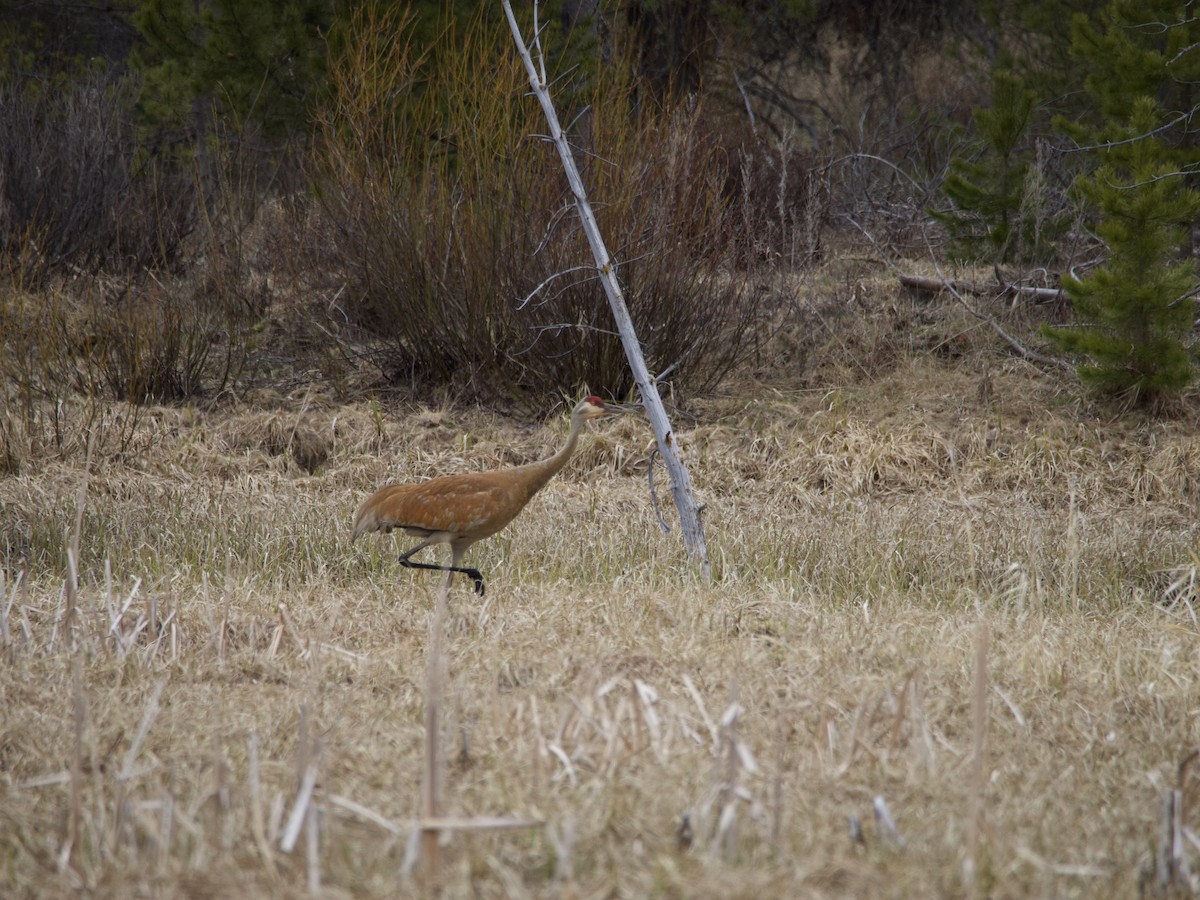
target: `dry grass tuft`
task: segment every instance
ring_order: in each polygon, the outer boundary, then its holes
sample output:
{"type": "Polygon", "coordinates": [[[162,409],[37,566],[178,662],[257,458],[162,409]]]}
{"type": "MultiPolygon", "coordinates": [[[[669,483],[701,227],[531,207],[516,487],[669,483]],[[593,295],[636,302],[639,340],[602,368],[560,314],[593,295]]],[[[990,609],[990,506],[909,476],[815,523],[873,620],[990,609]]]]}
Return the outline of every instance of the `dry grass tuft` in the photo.
{"type": "MultiPolygon", "coordinates": [[[[1057,386],[979,354],[951,362],[935,354],[827,387],[747,382],[676,423],[705,512],[718,580],[705,584],[689,569],[675,532],[663,535],[646,495],[647,428],[634,417],[597,427],[568,467],[504,533],[472,550],[490,585],[482,600],[456,584],[446,614],[440,811],[455,818],[514,816],[543,829],[451,832],[438,849],[445,896],[1129,896],[1158,869],[1163,795],[1178,786],[1178,764],[1199,741],[1194,707],[1200,674],[1195,613],[1197,436],[1189,422],[1104,422],[1057,386]],[[993,391],[978,393],[985,366],[993,391]]],[[[11,895],[393,896],[410,892],[424,755],[425,650],[437,579],[395,567],[398,539],[349,542],[349,518],[362,495],[382,483],[543,457],[564,439],[564,421],[519,426],[477,410],[424,408],[407,413],[300,399],[292,405],[213,411],[68,404],[56,412],[66,440],[27,451],[0,482],[0,708],[0,893],[11,895]],[[79,551],[72,580],[67,552],[78,515],[79,551]]]]}

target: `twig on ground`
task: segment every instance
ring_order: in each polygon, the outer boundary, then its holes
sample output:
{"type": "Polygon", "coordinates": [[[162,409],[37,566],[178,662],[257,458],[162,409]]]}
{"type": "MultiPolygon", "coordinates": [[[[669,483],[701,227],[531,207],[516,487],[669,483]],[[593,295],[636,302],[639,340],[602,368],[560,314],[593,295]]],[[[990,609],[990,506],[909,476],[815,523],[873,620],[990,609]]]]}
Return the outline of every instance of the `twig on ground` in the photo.
{"type": "Polygon", "coordinates": [[[905,842],[897,827],[886,801],[882,795],[876,795],[872,802],[875,819],[883,843],[901,848],[905,842]]]}
{"type": "Polygon", "coordinates": [[[1007,332],[994,318],[975,309],[956,288],[953,282],[945,277],[935,259],[934,264],[938,272],[938,279],[943,286],[963,307],[970,315],[987,324],[1022,357],[1032,362],[1054,367],[1073,372],[1074,368],[1068,361],[1039,353],[1026,347],[1012,335],[1007,332]]]}

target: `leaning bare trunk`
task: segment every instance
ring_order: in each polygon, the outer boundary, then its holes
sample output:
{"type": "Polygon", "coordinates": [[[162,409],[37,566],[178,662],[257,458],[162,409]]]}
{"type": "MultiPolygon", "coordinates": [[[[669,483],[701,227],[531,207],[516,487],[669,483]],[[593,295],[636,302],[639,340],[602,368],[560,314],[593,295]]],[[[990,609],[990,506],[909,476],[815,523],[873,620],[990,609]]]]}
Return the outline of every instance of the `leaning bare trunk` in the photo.
{"type": "MultiPolygon", "coordinates": [[[[654,381],[650,378],[616,273],[589,202],[568,142],[562,130],[548,90],[543,61],[539,47],[539,71],[523,39],[508,0],[503,0],[503,6],[518,49],[522,57],[533,89],[548,121],[551,138],[559,152],[585,233],[589,241],[635,381],[657,439],[658,449],[670,474],[674,499],[679,512],[685,544],[691,556],[698,561],[706,577],[712,574],[703,528],[692,494],[689,476],[676,450],[670,424],[654,381]]],[[[540,45],[535,25],[534,44],[540,45]]]]}

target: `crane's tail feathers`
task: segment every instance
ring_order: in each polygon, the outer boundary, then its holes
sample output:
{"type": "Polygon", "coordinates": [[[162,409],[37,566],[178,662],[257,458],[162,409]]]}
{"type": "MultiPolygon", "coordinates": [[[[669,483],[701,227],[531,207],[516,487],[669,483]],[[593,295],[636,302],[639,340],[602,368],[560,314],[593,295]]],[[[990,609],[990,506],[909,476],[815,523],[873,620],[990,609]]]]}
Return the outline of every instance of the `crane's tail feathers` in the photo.
{"type": "Polygon", "coordinates": [[[483,578],[481,572],[475,568],[452,566],[445,566],[433,564],[413,562],[402,557],[399,561],[401,566],[436,571],[456,572],[468,575],[474,581],[474,590],[479,596],[483,596],[485,591],[483,578]]]}

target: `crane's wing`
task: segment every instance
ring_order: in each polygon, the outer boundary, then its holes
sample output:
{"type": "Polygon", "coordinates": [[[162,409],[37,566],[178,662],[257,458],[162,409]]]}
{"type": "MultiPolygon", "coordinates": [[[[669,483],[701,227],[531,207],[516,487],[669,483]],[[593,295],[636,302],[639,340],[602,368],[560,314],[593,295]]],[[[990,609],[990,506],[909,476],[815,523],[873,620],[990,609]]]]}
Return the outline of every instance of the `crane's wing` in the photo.
{"type": "Polygon", "coordinates": [[[503,472],[448,475],[417,484],[391,485],[380,489],[363,503],[355,516],[354,537],[370,531],[401,529],[424,536],[437,533],[481,539],[497,532],[516,515],[524,504],[523,492],[508,484],[503,472]]]}

